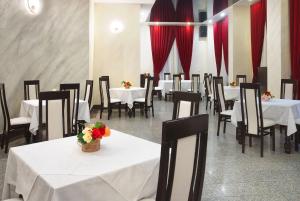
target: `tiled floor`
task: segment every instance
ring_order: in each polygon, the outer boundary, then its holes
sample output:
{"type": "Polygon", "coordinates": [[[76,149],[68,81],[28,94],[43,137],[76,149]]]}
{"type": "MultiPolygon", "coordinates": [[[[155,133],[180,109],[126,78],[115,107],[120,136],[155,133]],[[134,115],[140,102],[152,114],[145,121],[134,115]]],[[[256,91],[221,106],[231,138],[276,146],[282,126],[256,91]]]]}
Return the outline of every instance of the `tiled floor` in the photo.
{"type": "MultiPolygon", "coordinates": [[[[284,138],[276,129],[276,152],[271,152],[269,144],[269,137],[266,137],[265,144],[265,158],[260,158],[259,149],[259,141],[254,139],[252,148],[246,147],[246,154],[241,154],[241,146],[235,141],[235,128],[229,124],[226,134],[222,134],[217,138],[216,133],[217,117],[210,113],[210,121],[205,182],[202,200],[209,201],[224,200],[245,201],[251,200],[264,201],[268,200],[277,201],[282,201],[291,200],[296,201],[300,200],[300,153],[293,152],[289,155],[284,153],[283,144],[284,138]]],[[[113,113],[111,121],[106,120],[107,116],[105,114],[103,121],[108,124],[111,128],[156,142],[160,142],[161,130],[161,122],[170,119],[172,115],[172,102],[155,101],[155,118],[151,118],[147,119],[138,112],[136,118],[130,119],[122,113],[123,117],[119,119],[117,113],[113,113]]],[[[1,195],[6,163],[6,156],[0,150],[0,195],[1,195]]],[[[93,121],[99,120],[99,114],[93,114],[93,121]]],[[[201,112],[206,113],[204,104],[201,104],[201,112]]],[[[20,141],[15,144],[23,143],[20,141]]]]}

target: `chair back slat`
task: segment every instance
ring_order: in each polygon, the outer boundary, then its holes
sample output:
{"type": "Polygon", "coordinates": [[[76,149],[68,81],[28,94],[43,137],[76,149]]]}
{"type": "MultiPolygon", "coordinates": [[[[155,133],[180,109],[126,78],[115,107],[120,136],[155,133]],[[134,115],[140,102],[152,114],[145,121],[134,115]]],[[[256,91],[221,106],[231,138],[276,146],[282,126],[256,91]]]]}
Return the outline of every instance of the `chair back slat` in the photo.
{"type": "Polygon", "coordinates": [[[100,103],[104,108],[108,108],[108,106],[110,103],[110,90],[109,92],[110,87],[108,86],[110,86],[109,81],[109,76],[101,76],[99,79],[100,95],[100,103]]]}
{"type": "Polygon", "coordinates": [[[84,100],[88,102],[89,106],[90,109],[91,107],[91,103],[93,95],[93,80],[86,80],[86,86],[85,91],[84,100]]]}
{"type": "Polygon", "coordinates": [[[200,74],[192,74],[192,77],[191,90],[193,93],[200,93],[200,74]]]}
{"type": "Polygon", "coordinates": [[[282,79],[281,82],[281,91],[280,98],[283,99],[287,99],[292,100],[297,98],[297,92],[298,84],[296,80],[288,79],[282,79]]]}
{"type": "Polygon", "coordinates": [[[40,84],[39,80],[28,80],[24,81],[24,98],[25,100],[29,100],[38,99],[38,95],[40,91],[40,84]]]}
{"type": "Polygon", "coordinates": [[[217,103],[219,107],[219,112],[225,111],[226,109],[225,98],[224,93],[223,78],[216,78],[215,80],[214,78],[215,90],[217,103]]]}
{"type": "Polygon", "coordinates": [[[207,96],[212,95],[212,91],[210,79],[208,74],[207,73],[204,77],[205,91],[205,92],[207,96]]]}
{"type": "Polygon", "coordinates": [[[217,93],[216,82],[221,83],[223,83],[223,77],[221,76],[214,76],[213,79],[212,84],[212,88],[211,86],[212,90],[213,98],[215,100],[217,100],[217,93]]]}
{"type": "Polygon", "coordinates": [[[174,74],[173,77],[173,92],[176,91],[181,91],[181,75],[179,74],[174,74]]]}
{"type": "Polygon", "coordinates": [[[0,83],[0,97],[1,105],[3,120],[3,130],[4,132],[8,132],[9,131],[11,126],[10,121],[10,117],[8,108],[7,104],[5,88],[5,84],[4,83],[0,83]]]}
{"type": "Polygon", "coordinates": [[[168,121],[163,123],[163,128],[161,154],[159,177],[156,201],[191,201],[201,200],[202,193],[206,159],[208,122],[208,114],[168,121]]]}
{"type": "Polygon", "coordinates": [[[153,103],[153,98],[154,82],[154,78],[152,77],[147,77],[146,81],[147,81],[146,87],[147,85],[145,97],[145,103],[148,105],[146,106],[151,106],[153,103]]]}
{"type": "Polygon", "coordinates": [[[173,97],[174,106],[173,111],[173,115],[172,119],[176,119],[180,118],[187,117],[199,114],[199,106],[201,99],[201,95],[197,93],[179,92],[174,92],[173,97]]]}
{"type": "Polygon", "coordinates": [[[246,127],[246,132],[250,134],[257,135],[259,134],[259,129],[264,125],[263,122],[263,116],[261,102],[261,98],[260,85],[256,83],[241,83],[240,87],[241,87],[240,91],[241,95],[241,101],[242,121],[243,123],[246,127]]]}
{"type": "Polygon", "coordinates": [[[46,140],[51,140],[69,136],[72,135],[71,122],[70,98],[70,91],[52,91],[48,92],[40,92],[39,97],[39,133],[42,135],[45,124],[46,134],[46,140]],[[45,110],[43,110],[43,102],[45,105],[45,110]],[[46,113],[44,116],[44,112],[46,113]]]}
{"type": "Polygon", "coordinates": [[[69,91],[70,93],[71,115],[70,118],[71,119],[72,127],[73,134],[76,135],[77,133],[78,115],[79,106],[80,90],[80,84],[78,83],[71,83],[67,84],[60,84],[60,90],[63,91],[69,91]]]}

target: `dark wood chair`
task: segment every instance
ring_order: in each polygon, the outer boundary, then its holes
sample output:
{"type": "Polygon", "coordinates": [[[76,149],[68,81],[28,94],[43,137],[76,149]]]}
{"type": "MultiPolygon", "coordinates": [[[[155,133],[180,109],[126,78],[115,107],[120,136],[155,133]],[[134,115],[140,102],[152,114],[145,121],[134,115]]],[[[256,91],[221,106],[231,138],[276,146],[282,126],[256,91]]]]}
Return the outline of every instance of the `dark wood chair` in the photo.
{"type": "Polygon", "coordinates": [[[164,73],[164,80],[171,80],[171,73],[164,73]]]}
{"type": "Polygon", "coordinates": [[[174,74],[173,76],[173,80],[172,89],[170,89],[170,91],[166,93],[165,94],[165,101],[169,100],[168,99],[168,96],[172,96],[173,94],[173,92],[177,91],[181,91],[181,75],[179,74],[174,74]]]}
{"type": "Polygon", "coordinates": [[[119,117],[121,117],[121,107],[122,107],[120,99],[114,99],[110,97],[110,91],[109,76],[101,76],[99,79],[100,97],[100,119],[102,118],[102,114],[105,109],[109,110],[108,111],[108,121],[110,118],[112,113],[112,109],[116,107],[118,108],[119,113],[119,117]]]}
{"type": "Polygon", "coordinates": [[[39,128],[38,132],[37,141],[50,140],[57,139],[65,137],[72,136],[73,134],[71,127],[71,108],[70,91],[66,90],[67,91],[54,91],[40,92],[39,97],[39,128]],[[45,109],[43,109],[43,102],[45,102],[45,109]],[[42,119],[45,117],[47,119],[42,119]],[[42,113],[45,112],[45,114],[42,113]]]}
{"type": "Polygon", "coordinates": [[[78,113],[79,107],[80,89],[80,84],[78,83],[70,83],[68,84],[60,84],[60,91],[70,91],[70,97],[71,111],[70,116],[71,114],[72,133],[73,135],[77,135],[78,133],[78,113]]]}
{"type": "Polygon", "coordinates": [[[40,97],[38,97],[40,90],[40,81],[38,80],[28,80],[24,81],[24,100],[30,100],[37,99],[40,97]]]}
{"type": "Polygon", "coordinates": [[[297,80],[289,79],[281,79],[281,89],[280,98],[282,99],[286,99],[293,100],[297,99],[297,93],[298,85],[297,80]]]}
{"type": "Polygon", "coordinates": [[[30,118],[26,117],[19,117],[11,119],[10,116],[7,104],[5,88],[5,84],[4,83],[0,83],[0,98],[2,111],[3,121],[3,131],[1,143],[1,149],[3,149],[5,144],[5,153],[8,153],[9,144],[10,142],[23,136],[25,136],[26,142],[27,144],[30,143],[31,133],[29,132],[30,122],[30,118]]]}
{"type": "Polygon", "coordinates": [[[170,201],[175,199],[182,201],[199,201],[201,200],[205,171],[206,161],[208,129],[208,114],[199,115],[186,118],[163,122],[160,165],[156,201],[170,201]]]}
{"type": "Polygon", "coordinates": [[[206,107],[206,111],[208,108],[208,103],[210,103],[210,107],[211,109],[211,104],[213,97],[212,89],[210,80],[208,79],[210,79],[208,74],[204,74],[204,85],[205,91],[206,107]]]}
{"type": "Polygon", "coordinates": [[[172,120],[180,118],[187,117],[199,114],[199,107],[201,99],[201,95],[199,93],[179,92],[174,92],[173,97],[174,106],[173,109],[173,115],[172,120]]]}
{"type": "Polygon", "coordinates": [[[154,78],[152,77],[147,77],[145,85],[146,85],[146,91],[145,98],[139,98],[134,100],[133,107],[133,115],[135,118],[135,111],[137,107],[141,109],[142,112],[143,108],[146,116],[147,119],[148,117],[148,112],[151,108],[152,110],[152,115],[154,118],[154,107],[153,100],[154,78]]]}
{"type": "Polygon", "coordinates": [[[89,106],[90,110],[91,109],[91,105],[93,94],[93,80],[86,80],[86,84],[84,96],[84,100],[88,102],[89,106]]]}
{"type": "Polygon", "coordinates": [[[200,82],[201,82],[200,79],[200,74],[192,74],[191,83],[191,89],[187,90],[194,93],[200,93],[201,95],[200,82]]]}
{"type": "Polygon", "coordinates": [[[261,142],[260,141],[261,149],[261,157],[263,157],[264,143],[264,136],[269,135],[272,137],[272,150],[275,151],[275,127],[276,123],[271,120],[263,118],[262,106],[261,101],[261,96],[260,85],[256,83],[241,83],[240,88],[241,94],[241,98],[240,103],[241,101],[242,124],[241,134],[242,134],[241,138],[242,144],[242,153],[246,152],[245,151],[245,137],[249,135],[249,142],[250,148],[252,145],[252,137],[259,137],[261,142]]]}
{"type": "Polygon", "coordinates": [[[181,77],[181,80],[185,80],[185,74],[183,73],[179,73],[181,77]]]}
{"type": "Polygon", "coordinates": [[[219,76],[213,76],[212,87],[213,89],[212,93],[213,91],[213,101],[212,101],[214,106],[213,107],[213,113],[215,116],[216,111],[217,113],[219,108],[218,104],[217,99],[217,93],[216,88],[215,86],[217,81],[220,82],[224,83],[223,82],[223,77],[219,76]]]}
{"type": "Polygon", "coordinates": [[[247,76],[245,75],[236,75],[236,85],[238,86],[242,83],[247,83],[247,76]]]}
{"type": "Polygon", "coordinates": [[[228,110],[228,106],[226,104],[224,93],[223,79],[219,79],[221,78],[217,79],[214,79],[214,90],[216,94],[216,99],[215,103],[217,108],[218,116],[218,125],[217,136],[219,136],[220,125],[222,121],[223,123],[224,121],[223,133],[227,132],[226,131],[226,123],[231,121],[231,117],[233,112],[232,110],[228,110]]]}

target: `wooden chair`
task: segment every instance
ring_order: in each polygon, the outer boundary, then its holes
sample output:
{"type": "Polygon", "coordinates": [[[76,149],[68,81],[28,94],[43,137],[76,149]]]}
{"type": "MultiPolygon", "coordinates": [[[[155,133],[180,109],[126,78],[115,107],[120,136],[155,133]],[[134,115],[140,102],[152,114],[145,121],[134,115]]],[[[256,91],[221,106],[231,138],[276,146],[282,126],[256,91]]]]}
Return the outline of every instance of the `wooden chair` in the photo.
{"type": "MultiPolygon", "coordinates": [[[[205,170],[207,146],[208,128],[208,114],[199,115],[186,118],[163,122],[160,165],[156,201],[199,201],[201,200],[205,170]]],[[[150,201],[152,199],[146,199],[150,201]]]]}
{"type": "Polygon", "coordinates": [[[241,101],[242,121],[242,134],[241,138],[242,142],[242,153],[246,152],[245,151],[245,136],[249,136],[249,140],[250,148],[252,145],[252,136],[260,137],[261,153],[261,157],[263,157],[264,143],[264,136],[271,135],[273,143],[272,144],[272,150],[275,151],[275,127],[276,123],[271,120],[263,118],[263,114],[262,110],[261,99],[260,85],[256,83],[241,83],[240,88],[241,86],[241,98],[240,103],[241,101]]]}
{"type": "Polygon", "coordinates": [[[108,121],[110,118],[112,113],[112,109],[117,106],[118,107],[119,115],[119,119],[121,116],[121,100],[119,99],[114,99],[110,97],[110,91],[109,76],[103,76],[99,78],[100,97],[100,119],[102,118],[102,114],[105,109],[109,110],[108,111],[108,121]]]}
{"type": "Polygon", "coordinates": [[[181,77],[181,80],[185,80],[185,74],[183,73],[179,73],[181,77]]]}
{"type": "Polygon", "coordinates": [[[192,74],[192,76],[191,89],[187,90],[194,93],[200,93],[201,95],[200,88],[200,74],[192,74]]]}
{"type": "Polygon", "coordinates": [[[84,96],[84,100],[88,102],[89,106],[90,110],[91,109],[91,105],[93,94],[93,80],[86,80],[86,84],[84,96]]]}
{"type": "Polygon", "coordinates": [[[71,111],[71,115],[72,133],[73,135],[77,135],[78,131],[78,113],[79,107],[80,89],[80,84],[78,83],[72,83],[68,84],[60,84],[60,91],[70,91],[70,97],[71,111]]]}
{"type": "Polygon", "coordinates": [[[174,106],[173,109],[173,115],[172,120],[180,118],[187,117],[199,114],[199,106],[201,99],[201,95],[198,93],[178,92],[174,92],[173,97],[174,106]]]}
{"type": "Polygon", "coordinates": [[[29,100],[38,99],[38,97],[40,90],[40,81],[38,80],[27,80],[25,81],[24,82],[24,100],[29,100]]]}
{"type": "Polygon", "coordinates": [[[242,83],[246,83],[247,81],[247,76],[245,75],[236,75],[236,85],[238,86],[242,83]]]}
{"type": "Polygon", "coordinates": [[[297,93],[298,85],[296,80],[288,79],[281,79],[281,89],[280,98],[283,99],[295,100],[297,97],[297,93]]]}
{"type": "Polygon", "coordinates": [[[213,111],[214,116],[217,111],[218,113],[219,106],[217,100],[217,91],[215,85],[216,87],[216,83],[217,81],[221,83],[222,82],[223,84],[223,77],[219,76],[213,76],[212,86],[213,90],[212,89],[213,97],[213,105],[214,103],[213,110],[213,111]]]}
{"type": "Polygon", "coordinates": [[[26,142],[27,144],[30,143],[31,133],[29,132],[29,128],[31,120],[30,118],[26,117],[22,117],[12,118],[11,120],[7,104],[5,88],[5,84],[4,83],[0,83],[0,99],[2,111],[3,123],[3,131],[1,143],[1,149],[3,149],[5,144],[5,153],[9,153],[8,152],[9,143],[14,140],[20,137],[21,136],[25,136],[26,142]]]}
{"type": "Polygon", "coordinates": [[[206,100],[206,111],[208,108],[208,103],[210,103],[210,109],[211,107],[211,102],[213,98],[212,88],[211,87],[211,83],[209,79],[210,79],[208,74],[205,74],[204,77],[205,94],[206,100]]]}
{"type": "Polygon", "coordinates": [[[218,125],[217,136],[219,136],[220,125],[222,121],[224,122],[223,133],[227,132],[226,131],[226,123],[231,121],[231,117],[233,112],[232,110],[228,110],[228,108],[226,105],[226,103],[224,93],[223,79],[214,79],[214,85],[216,96],[216,101],[215,103],[218,109],[217,108],[218,114],[218,125]]]}
{"type": "Polygon", "coordinates": [[[167,101],[168,97],[168,96],[172,96],[173,94],[173,92],[177,91],[181,91],[181,75],[179,74],[174,74],[173,76],[173,80],[172,89],[169,89],[171,90],[167,93],[165,93],[165,101],[167,101]]]}
{"type": "Polygon", "coordinates": [[[73,135],[71,127],[71,109],[70,91],[66,90],[67,91],[55,91],[41,92],[39,95],[39,120],[38,141],[42,141],[45,132],[45,140],[51,140],[66,137],[73,135]],[[45,102],[45,110],[43,110],[43,102],[45,102]],[[47,119],[43,119],[44,116],[47,119]]]}
{"type": "Polygon", "coordinates": [[[147,119],[148,117],[148,110],[151,109],[152,109],[152,115],[154,118],[154,107],[153,100],[154,78],[152,77],[147,77],[146,82],[147,80],[146,88],[147,86],[146,91],[145,98],[139,98],[134,100],[133,107],[133,115],[135,118],[135,111],[136,107],[137,107],[141,108],[141,112],[143,108],[147,119]]]}
{"type": "Polygon", "coordinates": [[[171,80],[171,73],[164,73],[164,80],[171,80]]]}

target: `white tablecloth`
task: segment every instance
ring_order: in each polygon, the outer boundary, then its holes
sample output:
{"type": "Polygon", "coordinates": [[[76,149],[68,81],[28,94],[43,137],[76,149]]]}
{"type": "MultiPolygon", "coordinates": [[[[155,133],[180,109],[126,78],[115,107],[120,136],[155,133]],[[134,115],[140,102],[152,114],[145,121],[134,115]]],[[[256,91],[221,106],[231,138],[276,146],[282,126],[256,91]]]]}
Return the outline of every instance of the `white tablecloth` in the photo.
{"type": "MultiPolygon", "coordinates": [[[[162,89],[162,94],[164,97],[166,92],[167,94],[173,86],[173,80],[159,80],[158,87],[162,89]]],[[[191,82],[193,81],[189,80],[181,80],[181,90],[184,91],[189,91],[187,90],[191,89],[191,82]]]]}
{"type": "Polygon", "coordinates": [[[234,87],[228,86],[224,86],[224,93],[226,100],[239,100],[240,98],[240,87],[234,87]]]}
{"type": "MultiPolygon", "coordinates": [[[[300,118],[300,101],[298,100],[275,99],[274,99],[271,100],[266,102],[262,100],[262,104],[263,118],[264,118],[272,120],[278,124],[287,126],[287,132],[288,136],[294,134],[297,130],[295,120],[300,118]]],[[[236,126],[238,121],[242,121],[241,112],[241,106],[240,101],[236,101],[234,105],[233,112],[233,114],[231,118],[232,123],[236,126]]]]}
{"type": "Polygon", "coordinates": [[[146,89],[145,88],[135,87],[131,87],[130,89],[120,88],[111,88],[110,90],[110,94],[111,98],[121,99],[122,103],[123,104],[127,103],[129,108],[131,109],[133,107],[133,103],[135,99],[141,98],[145,98],[146,89]]]}
{"type": "Polygon", "coordinates": [[[12,184],[16,187],[16,193],[23,195],[25,201],[131,201],[135,201],[145,197],[155,197],[158,179],[160,152],[160,145],[116,131],[112,130],[111,137],[102,139],[100,151],[93,153],[84,153],[78,144],[76,137],[72,137],[39,143],[12,148],[9,153],[7,164],[3,194],[3,200],[10,197],[9,191],[12,184]]]}
{"type": "MultiPolygon", "coordinates": [[[[39,100],[23,100],[21,104],[20,112],[20,116],[29,117],[31,118],[31,121],[29,130],[34,134],[35,134],[38,129],[39,119],[39,100]]],[[[90,114],[88,102],[83,100],[80,100],[79,103],[78,116],[78,120],[85,120],[86,122],[90,122],[90,114]]],[[[43,107],[45,107],[45,103],[43,103],[43,107]]]]}

